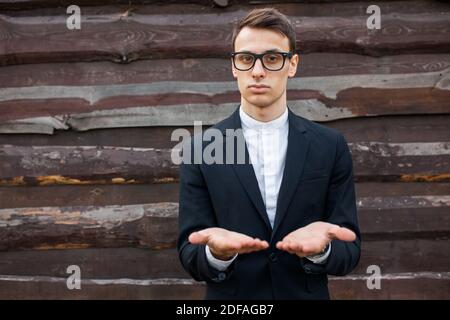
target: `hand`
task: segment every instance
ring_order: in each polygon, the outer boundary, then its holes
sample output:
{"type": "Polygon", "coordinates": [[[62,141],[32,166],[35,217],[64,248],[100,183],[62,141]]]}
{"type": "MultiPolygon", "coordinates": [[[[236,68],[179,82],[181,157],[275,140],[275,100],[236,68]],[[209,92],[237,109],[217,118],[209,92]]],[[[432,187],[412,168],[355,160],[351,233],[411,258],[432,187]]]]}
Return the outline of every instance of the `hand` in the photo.
{"type": "Polygon", "coordinates": [[[279,241],[276,245],[277,248],[299,256],[300,257],[305,257],[320,254],[326,246],[328,244],[334,239],[344,241],[351,242],[356,239],[355,233],[349,229],[333,224],[319,221],[298,229],[285,236],[282,241],[279,241]]]}
{"type": "Polygon", "coordinates": [[[253,238],[244,234],[231,231],[222,228],[212,227],[214,228],[209,228],[199,231],[191,233],[188,240],[193,244],[203,244],[208,245],[213,256],[221,260],[228,260],[237,253],[242,254],[265,249],[269,247],[268,241],[263,241],[257,238],[253,238]]]}

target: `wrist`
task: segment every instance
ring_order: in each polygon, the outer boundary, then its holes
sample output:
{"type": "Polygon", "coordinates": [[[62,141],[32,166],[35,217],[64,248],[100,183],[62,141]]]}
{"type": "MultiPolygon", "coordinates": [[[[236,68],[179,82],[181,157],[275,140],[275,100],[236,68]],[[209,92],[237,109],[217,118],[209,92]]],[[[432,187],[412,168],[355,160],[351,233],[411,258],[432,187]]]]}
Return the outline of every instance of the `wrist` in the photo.
{"type": "Polygon", "coordinates": [[[234,255],[229,255],[219,254],[215,252],[210,248],[209,248],[211,253],[213,257],[219,260],[226,261],[231,259],[234,255]]]}
{"type": "Polygon", "coordinates": [[[306,257],[309,258],[316,259],[321,257],[325,255],[327,252],[330,246],[330,243],[328,243],[322,250],[322,251],[313,255],[306,257]]]}

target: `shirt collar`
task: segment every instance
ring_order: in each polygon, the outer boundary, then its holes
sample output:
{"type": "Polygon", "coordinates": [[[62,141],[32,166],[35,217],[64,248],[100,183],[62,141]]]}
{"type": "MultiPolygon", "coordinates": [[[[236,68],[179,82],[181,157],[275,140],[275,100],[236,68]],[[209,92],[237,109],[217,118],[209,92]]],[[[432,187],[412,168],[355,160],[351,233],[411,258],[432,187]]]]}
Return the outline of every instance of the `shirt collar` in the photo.
{"type": "Polygon", "coordinates": [[[240,106],[239,114],[241,119],[242,127],[248,129],[278,129],[282,127],[283,126],[287,125],[288,115],[288,111],[286,106],[284,113],[276,119],[266,122],[259,121],[255,119],[250,116],[243,110],[242,106],[240,106]]]}

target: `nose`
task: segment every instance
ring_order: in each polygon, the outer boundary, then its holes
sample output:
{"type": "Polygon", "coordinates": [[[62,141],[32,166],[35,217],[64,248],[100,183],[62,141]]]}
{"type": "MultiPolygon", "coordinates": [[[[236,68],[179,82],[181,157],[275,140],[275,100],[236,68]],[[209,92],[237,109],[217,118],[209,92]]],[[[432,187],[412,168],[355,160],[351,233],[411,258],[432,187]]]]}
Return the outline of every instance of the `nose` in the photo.
{"type": "Polygon", "coordinates": [[[262,63],[261,59],[257,59],[255,62],[255,64],[252,71],[252,76],[255,78],[261,78],[265,76],[265,70],[262,64],[262,63]]]}

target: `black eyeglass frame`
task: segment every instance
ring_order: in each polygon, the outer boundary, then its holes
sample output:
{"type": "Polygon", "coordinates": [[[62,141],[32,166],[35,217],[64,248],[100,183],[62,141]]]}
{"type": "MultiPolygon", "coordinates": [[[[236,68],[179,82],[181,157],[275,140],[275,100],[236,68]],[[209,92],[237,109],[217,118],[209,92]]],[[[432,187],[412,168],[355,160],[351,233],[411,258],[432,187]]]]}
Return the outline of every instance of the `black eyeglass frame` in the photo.
{"type": "Polygon", "coordinates": [[[266,70],[273,71],[277,71],[282,70],[285,64],[286,58],[287,58],[291,59],[294,54],[291,52],[285,52],[271,51],[260,54],[258,54],[246,51],[241,51],[239,52],[231,52],[230,55],[232,59],[234,67],[238,70],[241,71],[246,71],[251,70],[254,66],[257,60],[260,59],[262,65],[266,70]],[[278,69],[270,69],[265,66],[262,57],[268,54],[281,54],[283,57],[283,61],[282,66],[278,69]],[[248,54],[253,56],[254,58],[253,64],[247,69],[239,69],[236,65],[235,60],[235,56],[238,54],[248,54]]]}

